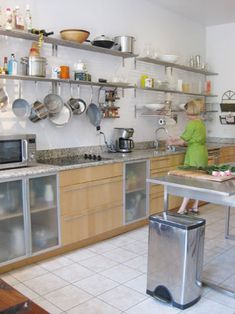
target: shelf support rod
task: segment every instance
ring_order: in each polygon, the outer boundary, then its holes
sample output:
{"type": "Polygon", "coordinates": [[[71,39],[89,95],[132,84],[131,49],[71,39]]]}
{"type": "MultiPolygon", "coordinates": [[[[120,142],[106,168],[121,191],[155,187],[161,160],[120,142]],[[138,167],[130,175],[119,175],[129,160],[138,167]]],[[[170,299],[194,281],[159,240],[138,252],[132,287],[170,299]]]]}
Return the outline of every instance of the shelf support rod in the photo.
{"type": "Polygon", "coordinates": [[[58,55],[58,45],[54,44],[52,44],[52,56],[53,56],[57,57],[58,55]]]}

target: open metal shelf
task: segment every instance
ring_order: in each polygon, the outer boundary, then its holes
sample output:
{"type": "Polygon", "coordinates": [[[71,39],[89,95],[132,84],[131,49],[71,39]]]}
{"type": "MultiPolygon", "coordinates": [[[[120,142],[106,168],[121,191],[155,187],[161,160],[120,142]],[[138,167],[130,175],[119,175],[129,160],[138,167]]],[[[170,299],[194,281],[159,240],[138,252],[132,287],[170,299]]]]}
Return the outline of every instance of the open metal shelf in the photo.
{"type": "Polygon", "coordinates": [[[208,76],[218,75],[218,73],[213,72],[188,66],[183,65],[175,63],[172,63],[161,61],[160,60],[147,57],[139,57],[134,60],[138,61],[148,63],[165,66],[166,67],[170,67],[186,71],[196,73],[202,74],[208,76]]]}
{"type": "Polygon", "coordinates": [[[179,91],[175,90],[167,89],[153,88],[149,88],[145,87],[145,88],[140,87],[136,87],[136,89],[141,90],[152,91],[159,92],[172,93],[184,95],[189,95],[205,97],[217,97],[218,95],[209,94],[203,93],[184,92],[179,91]]]}
{"type": "MultiPolygon", "coordinates": [[[[93,46],[89,43],[79,43],[67,40],[64,40],[51,37],[44,37],[43,39],[44,43],[47,43],[52,45],[53,46],[62,46],[72,48],[89,51],[99,53],[107,54],[119,57],[122,57],[123,59],[136,57],[137,55],[135,54],[124,52],[93,46]]],[[[39,39],[39,35],[32,34],[24,31],[16,30],[8,30],[1,28],[0,29],[0,35],[12,37],[27,40],[38,41],[39,39]]]]}
{"type": "Polygon", "coordinates": [[[127,83],[123,83],[119,82],[119,83],[112,82],[102,83],[98,82],[82,81],[78,80],[62,79],[58,79],[43,77],[30,76],[22,75],[1,75],[0,73],[0,79],[21,80],[31,81],[35,81],[57,83],[64,83],[71,84],[84,85],[91,86],[106,87],[121,88],[126,89],[130,88],[134,88],[134,86],[127,83]]]}

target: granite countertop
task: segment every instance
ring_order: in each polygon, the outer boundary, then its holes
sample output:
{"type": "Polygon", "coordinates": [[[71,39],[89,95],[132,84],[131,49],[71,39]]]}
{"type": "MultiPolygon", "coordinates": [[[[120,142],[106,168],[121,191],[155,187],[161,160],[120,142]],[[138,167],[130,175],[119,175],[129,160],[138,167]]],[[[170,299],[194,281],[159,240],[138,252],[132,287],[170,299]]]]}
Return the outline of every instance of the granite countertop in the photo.
{"type": "MultiPolygon", "coordinates": [[[[80,168],[97,166],[100,165],[110,164],[118,162],[126,162],[138,160],[148,159],[156,157],[161,157],[169,155],[177,154],[185,152],[185,148],[181,148],[173,152],[171,151],[157,151],[155,147],[150,149],[137,149],[130,153],[103,153],[102,156],[106,159],[99,161],[82,163],[63,166],[59,166],[51,165],[43,163],[36,163],[34,166],[14,169],[2,170],[0,172],[0,180],[4,180],[8,179],[19,178],[30,176],[35,176],[47,174],[52,173],[56,173],[60,171],[80,168]]],[[[231,144],[219,143],[207,143],[208,149],[214,149],[226,146],[231,146],[231,144]]]]}

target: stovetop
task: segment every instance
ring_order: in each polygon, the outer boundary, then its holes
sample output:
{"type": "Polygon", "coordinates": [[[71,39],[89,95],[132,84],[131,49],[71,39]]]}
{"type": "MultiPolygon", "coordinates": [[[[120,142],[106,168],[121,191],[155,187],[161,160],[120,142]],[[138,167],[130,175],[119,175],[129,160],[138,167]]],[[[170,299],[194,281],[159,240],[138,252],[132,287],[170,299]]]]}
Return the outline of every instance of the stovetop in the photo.
{"type": "Polygon", "coordinates": [[[104,160],[110,160],[110,158],[105,158],[100,155],[90,154],[86,154],[82,155],[73,156],[54,158],[41,160],[37,161],[40,163],[54,165],[58,166],[62,166],[78,164],[82,164],[87,163],[96,162],[104,160]]]}

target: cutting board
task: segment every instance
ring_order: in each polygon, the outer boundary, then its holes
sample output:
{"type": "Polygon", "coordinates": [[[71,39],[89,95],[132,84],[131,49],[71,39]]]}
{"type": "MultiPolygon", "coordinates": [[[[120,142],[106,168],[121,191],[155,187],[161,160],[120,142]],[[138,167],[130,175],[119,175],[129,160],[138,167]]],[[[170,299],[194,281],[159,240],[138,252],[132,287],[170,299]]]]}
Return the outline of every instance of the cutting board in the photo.
{"type": "Polygon", "coordinates": [[[194,170],[194,171],[189,170],[185,170],[175,169],[177,170],[172,170],[167,173],[170,175],[174,175],[191,178],[206,180],[221,182],[223,182],[228,180],[235,179],[235,175],[229,176],[218,176],[218,177],[207,174],[199,170],[198,171],[194,170]]]}

